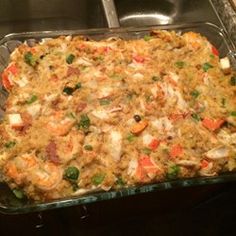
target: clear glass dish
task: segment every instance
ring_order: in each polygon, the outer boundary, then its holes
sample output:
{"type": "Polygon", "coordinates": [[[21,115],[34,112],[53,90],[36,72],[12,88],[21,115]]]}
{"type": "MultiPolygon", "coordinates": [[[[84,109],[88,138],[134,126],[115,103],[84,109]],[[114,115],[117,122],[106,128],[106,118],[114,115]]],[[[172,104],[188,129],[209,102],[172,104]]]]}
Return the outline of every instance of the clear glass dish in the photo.
{"type": "MultiPolygon", "coordinates": [[[[198,32],[207,37],[210,42],[218,49],[221,57],[228,56],[232,62],[232,66],[236,68],[236,59],[235,46],[231,40],[223,30],[213,24],[205,22],[206,23],[198,23],[155,26],[138,28],[132,27],[127,28],[86,30],[66,31],[53,31],[33,32],[10,34],[0,40],[0,72],[7,66],[10,54],[16,46],[25,41],[31,43],[46,38],[51,38],[63,35],[82,35],[96,40],[112,37],[121,37],[125,39],[138,38],[142,37],[147,34],[152,30],[157,29],[173,30],[179,32],[193,31],[198,32]]],[[[197,177],[189,179],[179,179],[165,182],[132,187],[127,187],[122,189],[105,192],[91,192],[84,195],[44,202],[38,202],[27,200],[18,200],[5,183],[0,183],[0,212],[4,213],[13,214],[32,212],[83,204],[86,204],[98,201],[112,199],[160,190],[164,190],[172,188],[211,184],[232,181],[236,181],[236,173],[226,173],[218,176],[210,177],[197,177]]],[[[0,86],[0,108],[1,108],[7,95],[0,86]]],[[[3,113],[0,109],[0,118],[3,113]]]]}

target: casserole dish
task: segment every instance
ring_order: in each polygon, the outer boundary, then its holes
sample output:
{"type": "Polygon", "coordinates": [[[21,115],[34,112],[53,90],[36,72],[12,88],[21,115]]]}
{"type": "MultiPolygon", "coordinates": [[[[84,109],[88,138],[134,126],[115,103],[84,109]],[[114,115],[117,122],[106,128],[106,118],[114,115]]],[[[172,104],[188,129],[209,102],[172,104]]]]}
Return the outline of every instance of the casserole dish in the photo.
{"type": "MultiPolygon", "coordinates": [[[[220,57],[226,57],[230,58],[232,65],[235,65],[234,51],[234,46],[230,39],[229,40],[221,29],[209,23],[193,23],[195,24],[182,25],[156,26],[145,28],[133,28],[105,30],[71,31],[49,32],[39,32],[16,34],[9,35],[1,40],[2,60],[2,69],[8,64],[9,53],[14,47],[22,42],[26,41],[28,44],[48,38],[53,38],[62,35],[74,35],[72,36],[82,35],[96,40],[113,37],[120,37],[124,39],[135,39],[142,38],[154,30],[161,29],[172,30],[183,33],[188,31],[192,31],[200,33],[206,37],[219,51],[220,57]]],[[[5,192],[1,194],[1,208],[3,212],[16,213],[34,211],[39,211],[47,209],[73,205],[82,204],[100,200],[111,199],[117,197],[128,195],[132,195],[138,193],[154,191],[156,189],[165,189],[177,186],[186,186],[209,183],[226,181],[234,178],[234,174],[230,174],[213,177],[201,177],[189,179],[184,179],[155,184],[150,184],[143,186],[122,188],[116,191],[111,191],[99,193],[88,193],[84,196],[77,196],[63,199],[46,201],[42,202],[38,201],[16,200],[11,193],[6,187],[2,186],[0,190],[5,192]]]]}

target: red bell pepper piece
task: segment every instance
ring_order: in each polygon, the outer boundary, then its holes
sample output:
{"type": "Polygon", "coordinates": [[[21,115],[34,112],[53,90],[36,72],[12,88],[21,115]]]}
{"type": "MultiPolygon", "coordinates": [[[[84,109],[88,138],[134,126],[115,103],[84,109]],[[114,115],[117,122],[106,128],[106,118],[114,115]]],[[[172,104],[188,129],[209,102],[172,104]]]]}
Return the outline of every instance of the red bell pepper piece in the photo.
{"type": "Polygon", "coordinates": [[[215,56],[219,56],[219,52],[213,45],[212,47],[212,52],[215,56]]]}
{"type": "Polygon", "coordinates": [[[160,143],[160,141],[156,139],[152,139],[152,140],[148,146],[150,149],[154,151],[155,150],[156,150],[160,143]]]}
{"type": "Polygon", "coordinates": [[[174,158],[178,156],[181,156],[183,153],[183,149],[181,145],[179,144],[177,144],[173,146],[170,151],[170,155],[173,159],[174,158]]]}
{"type": "Polygon", "coordinates": [[[202,122],[202,125],[208,129],[212,131],[216,131],[215,130],[221,127],[221,125],[226,121],[223,119],[219,119],[215,120],[208,118],[204,118],[202,122]]]}

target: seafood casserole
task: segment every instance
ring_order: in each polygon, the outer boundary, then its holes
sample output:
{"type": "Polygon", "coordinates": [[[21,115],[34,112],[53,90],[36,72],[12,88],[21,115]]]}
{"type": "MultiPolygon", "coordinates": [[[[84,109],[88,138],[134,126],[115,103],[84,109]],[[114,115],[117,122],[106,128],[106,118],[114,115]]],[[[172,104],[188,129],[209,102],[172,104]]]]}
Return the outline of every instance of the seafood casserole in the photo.
{"type": "Polygon", "coordinates": [[[2,84],[9,94],[5,107],[5,115],[0,125],[0,175],[19,198],[24,194],[33,199],[38,200],[56,199],[85,193],[89,191],[114,189],[181,178],[200,176],[213,176],[223,172],[236,170],[236,73],[231,69],[228,58],[220,59],[217,50],[205,37],[193,32],[180,34],[172,31],[154,31],[140,39],[125,40],[118,38],[109,38],[98,42],[78,36],[64,36],[53,39],[46,39],[33,45],[22,44],[12,52],[9,65],[2,73],[2,84]]]}

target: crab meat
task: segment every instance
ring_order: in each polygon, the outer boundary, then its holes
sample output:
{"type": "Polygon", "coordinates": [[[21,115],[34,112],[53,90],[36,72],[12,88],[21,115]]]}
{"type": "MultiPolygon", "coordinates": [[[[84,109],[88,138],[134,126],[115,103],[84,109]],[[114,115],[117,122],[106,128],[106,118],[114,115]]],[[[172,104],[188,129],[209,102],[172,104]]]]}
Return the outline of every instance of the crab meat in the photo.
{"type": "Polygon", "coordinates": [[[144,77],[144,75],[140,73],[135,73],[132,77],[133,79],[138,80],[142,80],[144,77]]]}
{"type": "Polygon", "coordinates": [[[176,163],[179,165],[189,167],[193,167],[198,165],[198,162],[197,161],[189,160],[181,160],[176,163]]]}
{"type": "Polygon", "coordinates": [[[181,91],[179,91],[175,88],[173,88],[170,84],[164,83],[162,85],[162,89],[164,93],[164,95],[167,100],[167,101],[172,102],[172,101],[176,101],[177,104],[176,104],[179,109],[181,110],[185,110],[187,108],[187,104],[183,98],[183,97],[180,92],[181,91]]]}
{"type": "Polygon", "coordinates": [[[137,159],[131,159],[130,163],[129,161],[128,170],[128,175],[133,176],[134,176],[135,173],[138,166],[138,162],[137,159]]]}
{"type": "Polygon", "coordinates": [[[27,112],[33,117],[35,117],[39,114],[41,107],[41,105],[39,104],[34,104],[32,105],[27,108],[27,112]]]}
{"type": "Polygon", "coordinates": [[[122,148],[122,137],[121,132],[117,131],[114,131],[114,130],[110,132],[109,139],[110,141],[108,145],[108,148],[112,157],[114,161],[118,162],[120,159],[122,148]]]}
{"type": "Polygon", "coordinates": [[[111,96],[112,92],[113,92],[113,88],[111,87],[102,87],[104,88],[100,88],[102,89],[98,91],[98,98],[100,99],[105,98],[111,96]]]}
{"type": "Polygon", "coordinates": [[[216,160],[227,157],[229,154],[229,149],[225,146],[222,146],[212,149],[209,151],[205,153],[206,157],[210,158],[208,159],[216,160]]]}
{"type": "Polygon", "coordinates": [[[166,117],[162,117],[162,118],[157,119],[151,122],[152,126],[160,131],[164,132],[168,132],[172,130],[173,126],[171,121],[166,117]]]}
{"type": "Polygon", "coordinates": [[[202,176],[208,176],[206,177],[210,176],[209,177],[211,176],[215,176],[216,174],[216,172],[212,172],[213,164],[214,163],[210,162],[206,165],[208,166],[206,166],[199,171],[199,174],[202,176]]]}
{"type": "Polygon", "coordinates": [[[169,73],[172,80],[176,83],[179,81],[179,76],[175,73],[171,72],[169,73]]]}
{"type": "Polygon", "coordinates": [[[87,58],[83,57],[79,57],[81,58],[77,59],[75,63],[79,65],[88,66],[92,66],[92,65],[91,61],[87,58]]]}
{"type": "Polygon", "coordinates": [[[109,113],[111,113],[118,112],[123,110],[123,107],[119,106],[117,107],[115,107],[110,110],[109,109],[109,113]]]}
{"type": "Polygon", "coordinates": [[[225,144],[226,145],[236,145],[236,133],[230,134],[229,135],[226,131],[222,130],[217,134],[219,135],[217,135],[221,142],[225,144]]]}
{"type": "Polygon", "coordinates": [[[26,77],[22,77],[19,79],[14,78],[16,77],[11,77],[11,78],[19,87],[23,87],[27,85],[29,81],[28,81],[26,77]]]}
{"type": "Polygon", "coordinates": [[[106,110],[102,109],[97,109],[93,111],[92,110],[92,114],[97,118],[102,120],[106,120],[109,119],[109,116],[106,110]]]}

